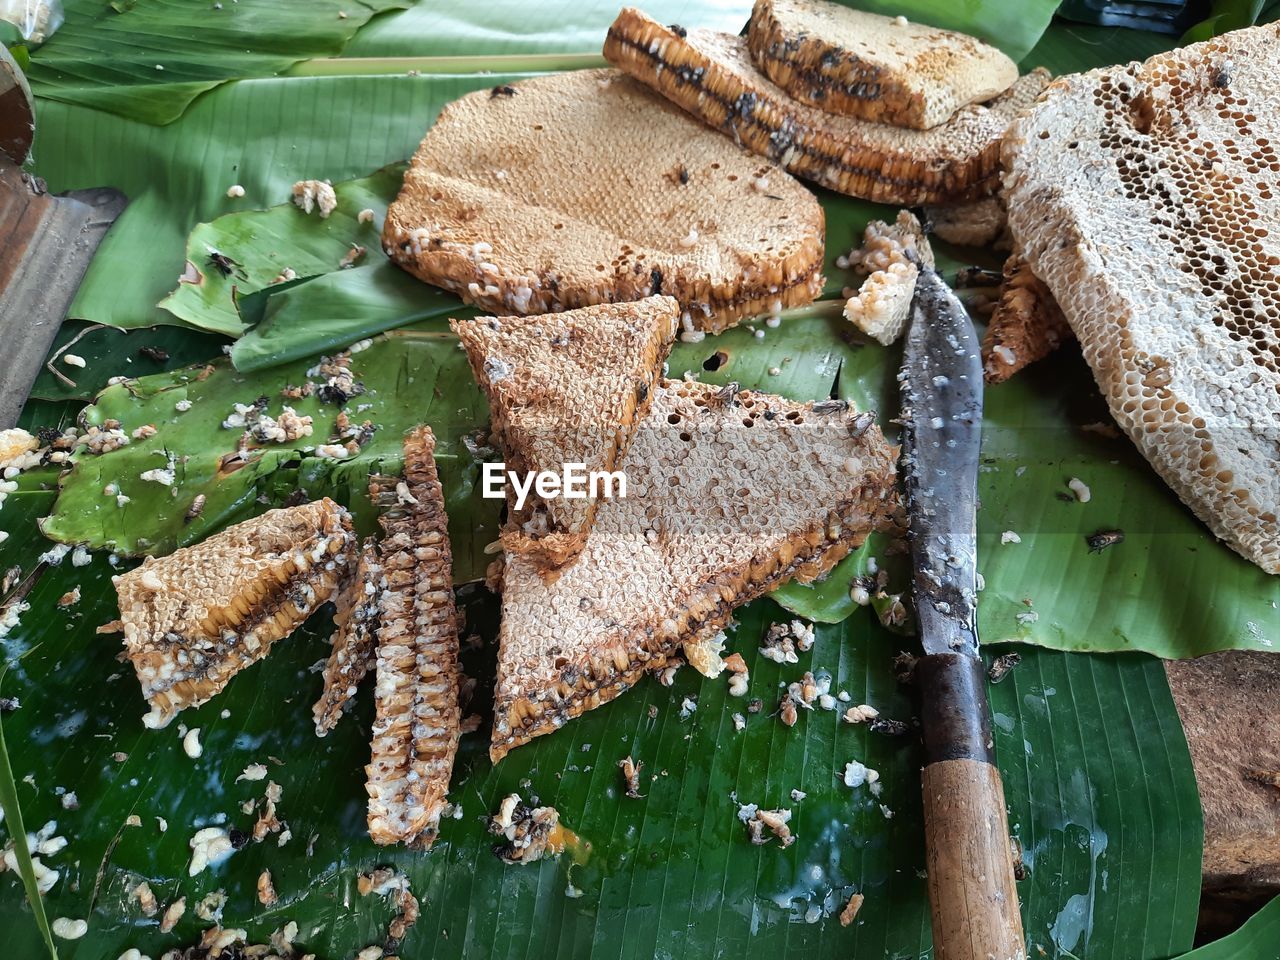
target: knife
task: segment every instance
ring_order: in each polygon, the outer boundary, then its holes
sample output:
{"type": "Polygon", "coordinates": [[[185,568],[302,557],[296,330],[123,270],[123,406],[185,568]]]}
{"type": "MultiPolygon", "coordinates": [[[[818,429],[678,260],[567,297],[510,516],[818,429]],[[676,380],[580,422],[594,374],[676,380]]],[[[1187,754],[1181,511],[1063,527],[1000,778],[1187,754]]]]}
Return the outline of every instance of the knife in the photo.
{"type": "Polygon", "coordinates": [[[1026,950],[1015,882],[1003,788],[993,757],[990,718],[977,631],[976,513],[983,379],[977,336],[962,305],[934,270],[922,268],[914,294],[901,374],[903,442],[902,469],[908,512],[915,612],[925,655],[918,660],[915,675],[922,697],[921,719],[926,760],[922,773],[928,884],[936,960],[1025,960],[1026,950]]]}

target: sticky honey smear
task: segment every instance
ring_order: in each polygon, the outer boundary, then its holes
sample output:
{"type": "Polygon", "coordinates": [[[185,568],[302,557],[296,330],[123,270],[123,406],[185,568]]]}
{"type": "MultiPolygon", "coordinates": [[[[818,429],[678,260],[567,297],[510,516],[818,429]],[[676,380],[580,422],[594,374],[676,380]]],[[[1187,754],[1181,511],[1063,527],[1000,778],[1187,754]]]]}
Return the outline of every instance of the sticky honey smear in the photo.
{"type": "Polygon", "coordinates": [[[378,585],[382,575],[382,568],[374,540],[370,538],[364,542],[354,571],[346,580],[338,594],[332,649],[323,672],[323,687],[321,696],[313,707],[317,736],[324,736],[334,728],[367,672],[375,664],[378,618],[378,585]]]}
{"type": "Polygon", "coordinates": [[[378,585],[375,715],[366,787],[369,797],[367,817],[371,838],[378,844],[405,843],[415,848],[427,848],[434,840],[445,801],[460,732],[457,614],[451,580],[451,555],[442,491],[433,457],[435,440],[429,426],[411,431],[404,442],[404,479],[376,478],[370,482],[371,497],[384,509],[379,521],[384,534],[379,544],[382,572],[378,585]]]}
{"type": "Polygon", "coordinates": [[[202,704],[221,691],[236,673],[267,655],[274,642],[288,635],[334,594],[353,560],[355,541],[348,512],[328,498],[295,507],[272,510],[161,559],[149,558],[139,567],[115,578],[126,649],[151,709],[143,723],[152,728],[164,727],[181,709],[202,704]]]}
{"type": "Polygon", "coordinates": [[[793,173],[841,193],[865,199],[908,206],[959,203],[990,195],[999,183],[999,147],[1008,123],[1037,98],[1048,82],[1049,74],[1041,68],[1018,79],[1009,90],[985,104],[963,106],[950,121],[928,130],[911,130],[825,112],[794,99],[758,70],[743,38],[705,30],[679,31],[664,26],[634,8],[623,9],[608,31],[603,52],[607,60],[752,152],[769,158],[793,173]]]}
{"type": "Polygon", "coordinates": [[[1270,574],[1280,573],[1280,479],[1275,468],[1280,452],[1280,259],[1276,254],[1280,216],[1280,91],[1274,67],[1280,57],[1280,26],[1273,24],[1234,32],[1133,63],[1062,78],[1010,129],[1004,147],[1009,224],[1018,248],[1063,309],[1114,417],[1173,490],[1222,540],[1270,574]]]}
{"type": "Polygon", "coordinates": [[[806,581],[821,575],[886,519],[893,507],[894,448],[885,442],[870,414],[860,414],[841,401],[801,404],[770,395],[698,383],[666,381],[657,387],[650,410],[619,467],[628,477],[628,495],[602,503],[582,554],[550,584],[525,557],[506,556],[491,756],[496,761],[512,749],[623,693],[648,670],[663,668],[690,638],[712,635],[727,624],[734,608],[793,578],[806,581]]]}

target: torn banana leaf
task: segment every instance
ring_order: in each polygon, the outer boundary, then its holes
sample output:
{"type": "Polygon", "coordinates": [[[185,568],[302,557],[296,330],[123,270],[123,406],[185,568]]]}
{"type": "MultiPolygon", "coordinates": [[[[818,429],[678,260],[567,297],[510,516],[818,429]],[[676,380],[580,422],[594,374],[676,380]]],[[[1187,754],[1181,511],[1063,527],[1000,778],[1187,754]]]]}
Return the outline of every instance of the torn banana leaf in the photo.
{"type": "Polygon", "coordinates": [[[67,321],[58,330],[50,355],[62,353],[48,362],[40,372],[32,387],[30,398],[52,401],[73,400],[88,402],[111,379],[118,376],[139,377],[196,363],[216,354],[225,341],[221,336],[173,327],[161,327],[124,332],[108,327],[88,325],[77,321],[67,321]],[[82,359],[87,363],[84,368],[73,367],[64,360],[67,352],[82,359]]]}
{"type": "Polygon", "coordinates": [[[426,285],[389,262],[378,248],[369,252],[372,263],[326,274],[269,294],[261,321],[236,341],[230,353],[233,365],[240,371],[254,371],[340,347],[356,340],[420,320],[467,316],[474,314],[452,294],[426,285]]]}
{"type": "MultiPolygon", "coordinates": [[[[289,199],[267,209],[230,213],[196,226],[186,242],[186,266],[176,288],[158,305],[191,326],[237,337],[248,326],[240,310],[240,300],[246,296],[295,279],[305,279],[386,260],[380,248],[379,231],[388,205],[400,188],[405,164],[394,164],[365,177],[332,184],[338,206],[324,217],[318,209],[308,214],[289,199]],[[368,210],[366,221],[360,222],[361,213],[368,210]]],[[[317,352],[312,348],[291,358],[317,352]]]]}
{"type": "Polygon", "coordinates": [[[113,419],[127,436],[147,425],[155,428],[154,436],[134,438],[113,453],[93,454],[81,447],[60,483],[57,505],[41,528],[51,538],[127,555],[164,554],[288,497],[299,488],[311,498],[326,494],[347,505],[367,524],[373,512],[364,493],[370,471],[393,472],[399,465],[403,432],[424,421],[432,424],[440,441],[437,455],[449,494],[448,509],[459,534],[454,547],[456,578],[460,583],[482,576],[488,561],[482,546],[495,539],[500,500],[480,498],[476,482],[478,471],[461,438],[485,422],[486,405],[451,334],[441,325],[392,331],[351,357],[351,372],[363,389],[340,405],[324,401],[324,389],[291,400],[285,388],[326,382],[314,358],[260,373],[238,374],[226,360],[109,385],[82,414],[82,425],[102,427],[113,419]],[[276,419],[288,405],[301,417],[313,417],[312,433],[287,442],[252,442],[240,452],[244,424],[225,428],[224,421],[264,397],[266,413],[276,419]],[[343,442],[335,424],[341,409],[355,428],[367,420],[375,429],[371,439],[353,455],[320,455],[316,447],[343,442]]]}
{"type": "Polygon", "coordinates": [[[440,108],[463,94],[512,79],[504,74],[413,76],[399,70],[395,75],[274,78],[227,84],[198,99],[177,121],[162,127],[64,102],[43,100],[33,153],[40,157],[39,172],[53,191],[111,184],[125,193],[131,202],[101,243],[69,311],[70,317],[128,329],[186,322],[156,305],[171,292],[184,272],[187,236],[196,224],[230,212],[247,211],[289,202],[293,183],[306,179],[348,180],[410,157],[440,108]],[[226,192],[233,184],[244,187],[245,197],[229,198],[226,192]]]}
{"type": "Polygon", "coordinates": [[[74,103],[153,124],[166,124],[176,120],[196,97],[229,80],[276,75],[298,61],[311,57],[336,56],[361,25],[377,12],[405,8],[411,0],[228,0],[224,3],[159,3],[130,0],[63,0],[66,21],[45,44],[33,51],[27,77],[39,97],[74,103]]]}

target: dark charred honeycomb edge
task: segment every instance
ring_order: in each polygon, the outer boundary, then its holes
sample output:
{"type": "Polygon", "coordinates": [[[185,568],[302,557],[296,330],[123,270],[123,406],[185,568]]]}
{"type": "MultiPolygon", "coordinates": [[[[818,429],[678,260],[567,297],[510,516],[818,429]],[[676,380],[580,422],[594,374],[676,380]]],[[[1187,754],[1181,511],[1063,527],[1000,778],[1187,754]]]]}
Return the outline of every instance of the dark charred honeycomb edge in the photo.
{"type": "Polygon", "coordinates": [[[886,83],[879,68],[874,67],[851,52],[817,40],[807,34],[789,34],[765,5],[757,4],[752,16],[747,34],[747,43],[754,62],[761,73],[798,100],[823,109],[830,109],[830,104],[845,102],[860,107],[870,103],[885,103],[887,93],[891,99],[888,108],[870,113],[846,108],[830,111],[874,122],[891,123],[895,120],[911,119],[911,111],[895,101],[900,99],[911,103],[911,91],[901,83],[886,83]],[[847,86],[855,77],[860,85],[869,81],[877,87],[874,94],[861,96],[850,91],[847,86]],[[795,93],[801,84],[824,93],[825,104],[819,104],[813,95],[795,93]],[[829,73],[820,69],[823,62],[829,62],[829,73]]]}
{"type": "MultiPolygon", "coordinates": [[[[811,237],[805,237],[793,257],[801,257],[813,245],[812,257],[806,257],[802,272],[787,280],[784,275],[777,284],[766,284],[759,287],[740,287],[740,292],[729,299],[701,300],[683,294],[679,277],[669,274],[664,278],[662,294],[676,299],[693,320],[695,328],[708,334],[718,334],[737,325],[744,319],[768,312],[773,301],[780,301],[784,309],[813,303],[817,294],[808,293],[811,286],[820,287],[824,281],[822,243],[810,244],[811,237]],[[700,307],[704,302],[712,315],[707,317],[700,307]]],[[[449,250],[437,249],[407,258],[390,255],[394,263],[420,279],[453,292],[466,303],[503,315],[513,312],[502,298],[515,282],[499,274],[496,285],[492,275],[475,273],[475,264],[468,256],[449,250]],[[482,280],[499,287],[499,295],[474,297],[467,290],[468,284],[482,280]],[[432,262],[446,265],[446,269],[431,269],[432,262]]],[[[557,304],[537,302],[544,309],[534,310],[535,302],[546,298],[531,298],[529,315],[548,314],[606,304],[630,303],[658,295],[651,286],[618,286],[611,289],[612,299],[597,301],[562,301],[557,304]]],[[[549,282],[545,288],[557,295],[563,291],[564,281],[561,277],[554,290],[549,282]]],[[[780,274],[785,270],[786,260],[772,261],[780,274]]],[[[403,235],[403,228],[392,227],[390,217],[386,228],[403,235]]],[[[530,274],[541,276],[539,270],[530,270],[530,274]]]]}

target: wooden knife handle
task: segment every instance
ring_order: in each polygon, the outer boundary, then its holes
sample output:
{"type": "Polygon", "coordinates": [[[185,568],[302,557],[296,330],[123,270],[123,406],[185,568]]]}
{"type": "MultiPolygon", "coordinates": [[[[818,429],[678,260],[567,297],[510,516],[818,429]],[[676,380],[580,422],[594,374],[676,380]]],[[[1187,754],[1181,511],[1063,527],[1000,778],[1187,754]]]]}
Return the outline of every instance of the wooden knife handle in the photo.
{"type": "Polygon", "coordinates": [[[1026,960],[1026,948],[1017,895],[1003,786],[993,759],[989,714],[982,663],[976,658],[957,654],[932,654],[918,660],[915,673],[923,699],[921,715],[927,761],[922,774],[928,881],[935,960],[1026,960]]]}

